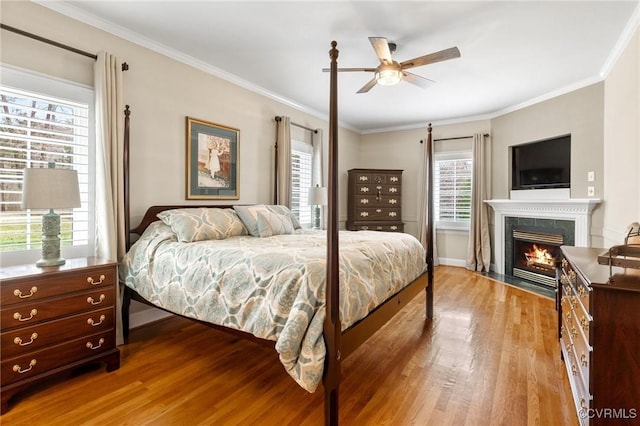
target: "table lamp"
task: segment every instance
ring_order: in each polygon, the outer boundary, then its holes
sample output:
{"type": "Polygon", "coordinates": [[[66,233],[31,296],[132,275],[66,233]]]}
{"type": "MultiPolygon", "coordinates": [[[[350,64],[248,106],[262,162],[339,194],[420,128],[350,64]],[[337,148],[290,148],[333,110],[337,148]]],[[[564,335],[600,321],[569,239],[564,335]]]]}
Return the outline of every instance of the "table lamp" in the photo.
{"type": "Polygon", "coordinates": [[[60,217],[53,209],[64,209],[81,207],[77,171],[67,169],[55,168],[54,162],[49,162],[48,168],[25,168],[22,191],[22,208],[34,210],[50,210],[42,216],[42,258],[35,263],[38,267],[62,265],[66,262],[60,255],[60,217]]]}
{"type": "Polygon", "coordinates": [[[309,188],[308,197],[308,205],[314,206],[313,229],[320,229],[321,206],[327,205],[328,201],[328,197],[327,188],[317,185],[314,187],[309,188]]]}

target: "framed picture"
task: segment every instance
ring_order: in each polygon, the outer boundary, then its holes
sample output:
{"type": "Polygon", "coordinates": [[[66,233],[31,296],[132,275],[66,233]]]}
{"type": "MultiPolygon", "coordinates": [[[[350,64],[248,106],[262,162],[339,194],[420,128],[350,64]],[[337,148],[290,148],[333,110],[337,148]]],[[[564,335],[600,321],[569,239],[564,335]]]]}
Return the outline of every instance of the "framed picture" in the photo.
{"type": "Polygon", "coordinates": [[[239,130],[237,129],[198,119],[186,117],[187,140],[186,167],[187,178],[186,199],[239,199],[238,171],[239,161],[239,130]]]}

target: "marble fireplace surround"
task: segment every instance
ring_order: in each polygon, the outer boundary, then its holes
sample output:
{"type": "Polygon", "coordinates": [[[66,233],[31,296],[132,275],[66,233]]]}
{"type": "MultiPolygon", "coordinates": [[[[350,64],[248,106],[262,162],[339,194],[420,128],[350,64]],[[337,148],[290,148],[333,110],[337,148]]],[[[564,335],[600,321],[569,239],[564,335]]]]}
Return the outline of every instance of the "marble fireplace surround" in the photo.
{"type": "Polygon", "coordinates": [[[495,272],[499,274],[505,274],[505,217],[512,217],[537,218],[564,220],[572,220],[575,224],[575,246],[590,247],[591,212],[602,201],[598,199],[542,199],[538,200],[528,199],[495,199],[483,201],[492,207],[494,212],[494,224],[495,228],[494,249],[495,257],[493,267],[495,272]]]}

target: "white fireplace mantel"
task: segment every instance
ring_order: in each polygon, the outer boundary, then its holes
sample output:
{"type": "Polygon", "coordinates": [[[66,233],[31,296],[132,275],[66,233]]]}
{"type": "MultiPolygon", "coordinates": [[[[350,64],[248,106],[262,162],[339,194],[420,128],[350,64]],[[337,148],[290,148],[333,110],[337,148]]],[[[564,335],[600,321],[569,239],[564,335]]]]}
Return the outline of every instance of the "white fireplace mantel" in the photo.
{"type": "Polygon", "coordinates": [[[496,199],[483,201],[492,207],[494,212],[495,238],[494,242],[495,258],[495,273],[504,274],[505,262],[505,217],[541,218],[563,220],[573,220],[575,224],[575,246],[590,247],[591,212],[601,201],[601,199],[589,199],[543,199],[539,200],[527,199],[496,199]]]}

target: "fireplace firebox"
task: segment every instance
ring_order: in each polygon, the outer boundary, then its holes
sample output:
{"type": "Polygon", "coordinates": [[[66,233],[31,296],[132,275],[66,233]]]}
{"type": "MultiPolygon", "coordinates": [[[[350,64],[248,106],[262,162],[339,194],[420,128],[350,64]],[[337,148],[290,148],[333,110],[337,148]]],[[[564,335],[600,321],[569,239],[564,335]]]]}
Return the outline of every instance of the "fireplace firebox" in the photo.
{"type": "Polygon", "coordinates": [[[555,261],[560,255],[560,247],[564,242],[564,238],[562,234],[558,234],[553,231],[542,231],[538,229],[533,230],[521,229],[514,229],[512,234],[513,240],[513,267],[512,274],[513,276],[554,288],[556,287],[555,274],[555,261]]]}

